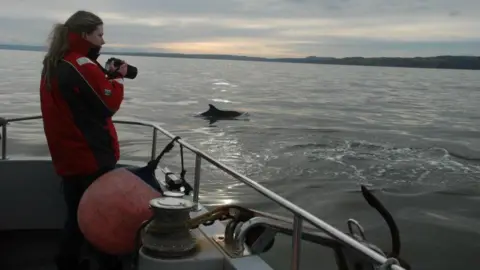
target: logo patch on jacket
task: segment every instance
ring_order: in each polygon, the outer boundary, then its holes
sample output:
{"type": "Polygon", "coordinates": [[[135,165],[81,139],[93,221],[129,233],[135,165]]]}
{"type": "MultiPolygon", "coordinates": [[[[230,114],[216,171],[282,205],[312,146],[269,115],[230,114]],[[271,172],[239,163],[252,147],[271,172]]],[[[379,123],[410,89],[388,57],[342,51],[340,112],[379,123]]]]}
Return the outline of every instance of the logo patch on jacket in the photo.
{"type": "Polygon", "coordinates": [[[109,89],[104,89],[104,95],[107,96],[111,96],[111,92],[113,92],[109,89]]]}
{"type": "Polygon", "coordinates": [[[76,60],[77,62],[80,66],[86,64],[90,63],[94,64],[93,63],[88,57],[81,57],[76,60]]]}

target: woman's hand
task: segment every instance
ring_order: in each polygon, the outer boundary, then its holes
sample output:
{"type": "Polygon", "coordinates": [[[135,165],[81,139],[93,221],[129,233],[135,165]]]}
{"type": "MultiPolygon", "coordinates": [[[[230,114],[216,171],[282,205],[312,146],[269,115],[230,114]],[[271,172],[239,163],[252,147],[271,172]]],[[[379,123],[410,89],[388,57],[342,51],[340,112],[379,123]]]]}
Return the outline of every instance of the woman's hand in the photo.
{"type": "Polygon", "coordinates": [[[124,62],[119,68],[117,72],[120,73],[122,77],[126,77],[125,76],[127,73],[128,66],[127,63],[124,62]]]}
{"type": "Polygon", "coordinates": [[[122,77],[125,77],[126,73],[127,73],[128,65],[125,61],[121,64],[119,68],[115,67],[112,60],[109,66],[108,70],[110,71],[108,72],[115,72],[119,73],[122,77]]]}

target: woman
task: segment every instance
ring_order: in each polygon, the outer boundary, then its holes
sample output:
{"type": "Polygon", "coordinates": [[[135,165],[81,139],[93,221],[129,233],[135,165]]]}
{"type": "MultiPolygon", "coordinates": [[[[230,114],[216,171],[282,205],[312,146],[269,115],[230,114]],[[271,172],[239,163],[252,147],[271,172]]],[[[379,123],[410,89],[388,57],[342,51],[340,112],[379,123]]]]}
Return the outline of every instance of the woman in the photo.
{"type": "MultiPolygon", "coordinates": [[[[63,24],[56,24],[52,32],[50,46],[44,58],[40,89],[41,108],[45,133],[53,164],[57,174],[62,178],[64,197],[67,208],[67,218],[59,253],[56,259],[58,269],[88,269],[88,262],[79,263],[80,252],[84,239],[77,222],[77,211],[79,202],[86,188],[96,179],[104,173],[114,168],[119,158],[119,147],[116,131],[111,118],[119,109],[123,99],[123,78],[127,71],[127,64],[123,63],[119,68],[109,67],[109,74],[117,74],[112,78],[107,76],[106,72],[96,60],[103,43],[103,22],[97,15],[86,11],[77,11],[63,24]]],[[[98,252],[100,269],[120,269],[121,265],[114,257],[98,252]]]]}

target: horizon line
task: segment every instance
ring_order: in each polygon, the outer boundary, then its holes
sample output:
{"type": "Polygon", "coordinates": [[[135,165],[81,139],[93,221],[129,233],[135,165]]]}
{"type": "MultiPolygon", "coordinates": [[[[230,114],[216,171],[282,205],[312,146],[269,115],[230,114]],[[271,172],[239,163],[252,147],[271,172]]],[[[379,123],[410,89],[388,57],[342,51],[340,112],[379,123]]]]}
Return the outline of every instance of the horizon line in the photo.
{"type": "MultiPolygon", "coordinates": [[[[106,47],[107,50],[102,52],[102,54],[136,54],[151,55],[155,54],[172,55],[197,56],[222,56],[239,57],[246,58],[271,60],[286,59],[306,59],[310,58],[325,59],[340,59],[363,58],[367,59],[378,58],[401,58],[405,59],[424,58],[447,57],[476,57],[480,58],[479,56],[473,54],[469,55],[465,54],[460,55],[450,54],[446,54],[427,56],[412,56],[408,57],[396,56],[377,56],[373,57],[355,56],[336,57],[330,56],[319,56],[313,55],[294,57],[276,57],[254,56],[245,55],[237,54],[227,54],[205,53],[195,53],[173,52],[152,51],[148,51],[136,50],[132,48],[132,50],[120,48],[120,50],[115,50],[115,47],[110,47],[106,47]]],[[[41,49],[47,50],[48,46],[44,45],[19,44],[17,43],[0,43],[0,49],[7,46],[16,47],[27,47],[41,49]]]]}

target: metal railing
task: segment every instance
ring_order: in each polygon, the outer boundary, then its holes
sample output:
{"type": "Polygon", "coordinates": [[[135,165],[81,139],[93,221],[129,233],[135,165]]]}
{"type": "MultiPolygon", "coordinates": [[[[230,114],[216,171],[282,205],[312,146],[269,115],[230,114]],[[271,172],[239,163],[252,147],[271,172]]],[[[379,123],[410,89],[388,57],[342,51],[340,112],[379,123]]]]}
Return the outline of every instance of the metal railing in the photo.
{"type": "MultiPolygon", "coordinates": [[[[182,139],[178,139],[177,142],[182,145],[196,155],[195,162],[193,203],[199,204],[199,192],[201,176],[201,163],[202,159],[207,161],[232,177],[247,185],[279,205],[293,214],[294,218],[292,244],[292,251],[291,270],[298,270],[300,265],[301,238],[303,225],[303,221],[307,221],[317,228],[339,241],[345,245],[358,251],[369,257],[378,264],[383,265],[387,262],[387,258],[367,247],[351,237],[320,219],[253,180],[241,174],[193,146],[182,139]]],[[[149,127],[153,128],[153,134],[151,150],[151,159],[156,158],[156,154],[158,131],[173,140],[176,136],[158,125],[154,123],[146,121],[118,120],[114,120],[115,123],[149,127]]],[[[3,161],[7,158],[7,125],[10,123],[31,120],[42,119],[41,115],[7,119],[0,118],[0,124],[2,127],[2,150],[1,155],[3,161]]],[[[392,265],[391,268],[395,270],[405,270],[402,266],[392,265]]]]}

